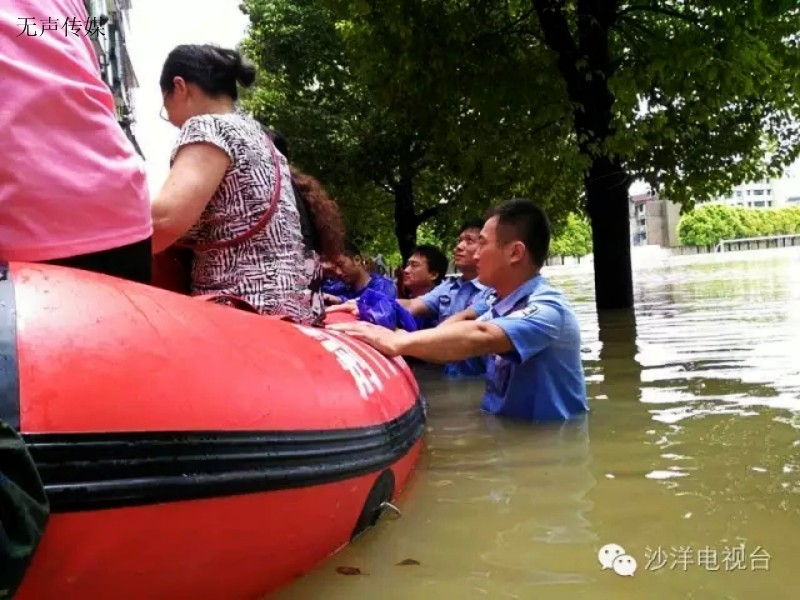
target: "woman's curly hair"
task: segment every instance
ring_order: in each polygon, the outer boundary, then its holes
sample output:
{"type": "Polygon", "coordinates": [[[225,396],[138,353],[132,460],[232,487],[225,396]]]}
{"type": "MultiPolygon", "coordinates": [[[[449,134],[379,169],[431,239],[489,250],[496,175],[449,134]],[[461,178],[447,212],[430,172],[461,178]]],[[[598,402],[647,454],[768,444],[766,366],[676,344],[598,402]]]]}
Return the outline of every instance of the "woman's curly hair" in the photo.
{"type": "MultiPolygon", "coordinates": [[[[303,198],[297,199],[304,202],[308,209],[315,232],[317,250],[323,258],[332,261],[336,260],[344,251],[345,229],[344,222],[338,206],[329,196],[318,180],[290,164],[290,169],[295,190],[300,192],[303,198]]],[[[269,128],[263,123],[259,122],[262,129],[272,141],[277,149],[290,161],[287,141],[279,131],[269,128]]]]}
{"type": "Polygon", "coordinates": [[[335,260],[340,256],[344,248],[345,228],[342,216],[338,206],[329,196],[318,180],[295,167],[291,166],[290,168],[294,184],[303,197],[314,225],[319,243],[319,253],[328,260],[335,260]]]}

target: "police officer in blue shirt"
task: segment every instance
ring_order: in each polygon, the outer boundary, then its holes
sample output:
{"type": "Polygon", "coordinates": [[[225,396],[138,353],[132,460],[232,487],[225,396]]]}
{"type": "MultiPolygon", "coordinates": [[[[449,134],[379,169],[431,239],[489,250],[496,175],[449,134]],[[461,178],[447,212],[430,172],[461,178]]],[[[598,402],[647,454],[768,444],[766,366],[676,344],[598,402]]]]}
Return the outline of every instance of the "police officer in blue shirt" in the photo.
{"type": "MultiPolygon", "coordinates": [[[[402,296],[398,301],[401,305],[408,309],[410,304],[418,304],[413,301],[421,298],[437,287],[444,281],[449,265],[449,261],[445,253],[436,246],[428,244],[422,244],[413,249],[404,269],[402,281],[403,285],[402,296]]],[[[438,321],[437,316],[423,307],[423,309],[411,312],[417,324],[417,329],[423,329],[435,326],[438,321]]]]}
{"type": "MultiPolygon", "coordinates": [[[[490,290],[478,280],[475,256],[483,223],[483,219],[473,219],[462,224],[454,251],[454,264],[460,273],[458,277],[445,280],[427,293],[414,299],[398,301],[413,315],[418,318],[428,318],[430,325],[435,326],[470,307],[477,298],[486,295],[490,290]]],[[[486,370],[484,357],[474,357],[445,365],[444,375],[452,378],[483,376],[486,370]]]]}
{"type": "Polygon", "coordinates": [[[534,421],[567,419],[587,411],[585,378],[581,361],[579,324],[574,312],[562,294],[550,286],[540,273],[549,249],[550,229],[547,217],[539,207],[527,200],[514,198],[491,211],[481,233],[476,257],[480,282],[495,289],[489,300],[479,300],[470,308],[435,328],[416,332],[394,331],[363,322],[330,325],[370,344],[388,356],[407,355],[431,362],[454,362],[477,356],[487,356],[486,388],[482,405],[483,410],[491,414],[534,421]]]}

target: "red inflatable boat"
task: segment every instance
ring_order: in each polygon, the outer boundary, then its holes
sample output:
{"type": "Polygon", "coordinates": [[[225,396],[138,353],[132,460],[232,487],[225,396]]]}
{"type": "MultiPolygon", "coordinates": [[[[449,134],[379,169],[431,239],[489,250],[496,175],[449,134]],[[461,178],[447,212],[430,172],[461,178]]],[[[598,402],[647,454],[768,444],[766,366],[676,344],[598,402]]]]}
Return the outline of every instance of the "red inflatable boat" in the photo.
{"type": "Polygon", "coordinates": [[[0,266],[0,403],[0,418],[21,433],[45,490],[51,516],[15,597],[21,600],[74,599],[258,599],[313,567],[376,522],[385,502],[395,498],[406,482],[420,452],[424,428],[424,410],[415,379],[402,359],[389,360],[367,346],[325,329],[304,327],[142,285],[68,268],[20,263],[0,266]]]}

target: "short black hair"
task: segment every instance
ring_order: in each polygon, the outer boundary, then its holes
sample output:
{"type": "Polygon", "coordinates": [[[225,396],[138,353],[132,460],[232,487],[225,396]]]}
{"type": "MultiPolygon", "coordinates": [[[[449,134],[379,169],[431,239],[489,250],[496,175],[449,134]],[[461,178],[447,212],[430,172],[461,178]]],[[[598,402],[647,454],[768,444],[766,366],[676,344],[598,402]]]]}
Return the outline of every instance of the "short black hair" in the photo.
{"type": "Polygon", "coordinates": [[[475,218],[471,219],[462,222],[457,235],[460,235],[466,231],[476,229],[480,231],[483,227],[485,223],[485,219],[475,218]]]}
{"type": "Polygon", "coordinates": [[[198,86],[211,97],[227,96],[236,101],[238,97],[237,82],[244,87],[250,87],[256,80],[256,68],[246,62],[238,51],[207,44],[201,45],[183,44],[175,47],[166,58],[160,78],[160,85],[162,93],[172,92],[174,88],[173,77],[180,76],[188,83],[192,83],[198,86]]]}
{"type": "Polygon", "coordinates": [[[446,275],[449,265],[449,261],[446,255],[436,246],[428,244],[423,244],[415,247],[410,255],[418,255],[425,258],[428,266],[428,270],[437,274],[436,284],[441,283],[446,275]]]}
{"type": "Polygon", "coordinates": [[[542,267],[548,255],[551,235],[551,229],[549,219],[541,208],[526,198],[514,198],[489,210],[485,219],[497,217],[498,233],[498,238],[505,242],[520,241],[524,243],[534,262],[538,267],[542,267]]]}

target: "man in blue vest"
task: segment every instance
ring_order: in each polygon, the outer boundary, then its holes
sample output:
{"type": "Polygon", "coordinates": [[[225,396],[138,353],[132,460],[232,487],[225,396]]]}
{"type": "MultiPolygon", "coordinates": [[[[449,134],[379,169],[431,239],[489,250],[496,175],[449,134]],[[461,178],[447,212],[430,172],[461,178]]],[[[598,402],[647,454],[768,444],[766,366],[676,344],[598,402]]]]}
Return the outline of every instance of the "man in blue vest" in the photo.
{"type": "Polygon", "coordinates": [[[388,356],[405,355],[431,362],[449,363],[479,356],[487,357],[486,388],[481,408],[490,414],[533,421],[563,420],[585,413],[587,409],[585,378],[581,360],[581,346],[579,325],[574,312],[562,294],[550,286],[540,273],[549,249],[550,229],[547,217],[539,207],[527,200],[514,198],[491,211],[482,230],[475,255],[480,282],[495,289],[490,299],[476,301],[472,307],[435,328],[416,332],[394,331],[362,322],[336,324],[329,327],[345,332],[371,345],[388,356]]]}
{"type": "MultiPolygon", "coordinates": [[[[462,224],[454,251],[454,264],[459,272],[459,277],[446,279],[426,294],[412,299],[402,299],[398,302],[418,319],[423,318],[429,319],[431,326],[435,326],[470,307],[480,294],[486,295],[490,290],[478,280],[475,254],[478,248],[479,238],[483,223],[483,219],[473,219],[462,224]]],[[[484,357],[473,357],[460,361],[446,364],[444,370],[445,376],[455,378],[481,376],[486,372],[484,357]]]]}

